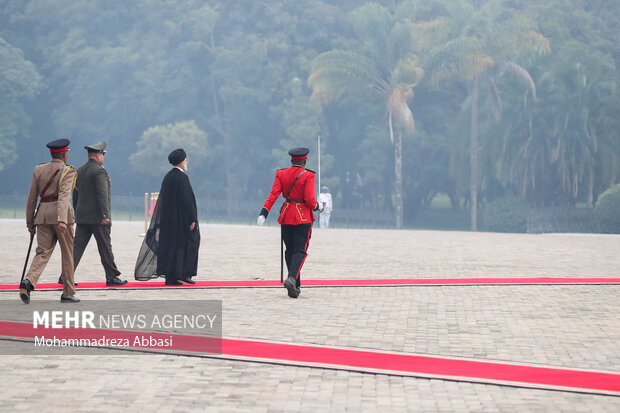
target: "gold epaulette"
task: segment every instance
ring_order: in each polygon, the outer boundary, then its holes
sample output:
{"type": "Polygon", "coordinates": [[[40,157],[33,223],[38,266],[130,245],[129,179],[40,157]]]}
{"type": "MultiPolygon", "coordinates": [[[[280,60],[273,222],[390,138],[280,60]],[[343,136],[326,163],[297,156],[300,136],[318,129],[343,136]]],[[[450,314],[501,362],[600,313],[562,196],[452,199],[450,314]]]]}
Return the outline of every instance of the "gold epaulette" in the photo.
{"type": "Polygon", "coordinates": [[[70,171],[73,169],[75,171],[76,171],[72,188],[72,192],[74,190],[76,186],[77,176],[77,172],[73,166],[71,165],[66,165],[66,167],[64,167],[59,180],[59,185],[61,184],[63,180],[69,172],[70,171]]]}

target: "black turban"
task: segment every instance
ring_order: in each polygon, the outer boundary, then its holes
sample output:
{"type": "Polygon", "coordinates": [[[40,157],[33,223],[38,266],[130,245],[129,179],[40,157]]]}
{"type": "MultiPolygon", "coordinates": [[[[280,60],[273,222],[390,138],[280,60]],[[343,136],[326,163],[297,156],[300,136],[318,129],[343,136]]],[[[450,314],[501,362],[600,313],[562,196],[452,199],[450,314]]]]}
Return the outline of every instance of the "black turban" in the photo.
{"type": "Polygon", "coordinates": [[[171,152],[168,157],[169,162],[173,165],[177,165],[179,164],[186,159],[186,152],[181,148],[180,148],[171,152]]]}

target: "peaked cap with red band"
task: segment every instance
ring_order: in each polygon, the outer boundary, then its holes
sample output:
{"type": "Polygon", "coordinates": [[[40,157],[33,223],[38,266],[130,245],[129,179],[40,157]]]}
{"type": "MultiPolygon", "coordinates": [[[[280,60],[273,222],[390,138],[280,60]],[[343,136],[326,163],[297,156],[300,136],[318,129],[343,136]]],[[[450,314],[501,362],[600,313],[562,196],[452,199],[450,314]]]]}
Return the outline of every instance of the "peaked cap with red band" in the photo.
{"type": "Polygon", "coordinates": [[[298,147],[300,148],[296,148],[292,149],[288,152],[292,159],[306,159],[310,150],[308,148],[302,147],[298,147]]]}
{"type": "Polygon", "coordinates": [[[63,152],[68,150],[69,148],[68,147],[70,143],[70,140],[66,139],[60,139],[49,142],[45,145],[50,149],[50,152],[55,153],[63,152]]]}

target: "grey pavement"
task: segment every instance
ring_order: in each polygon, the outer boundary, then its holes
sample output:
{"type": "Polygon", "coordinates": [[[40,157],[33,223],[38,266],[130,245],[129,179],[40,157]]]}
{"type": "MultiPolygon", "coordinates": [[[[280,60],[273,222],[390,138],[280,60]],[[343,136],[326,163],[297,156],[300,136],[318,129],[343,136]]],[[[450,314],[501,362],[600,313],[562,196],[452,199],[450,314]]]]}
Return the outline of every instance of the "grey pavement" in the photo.
{"type": "MultiPolygon", "coordinates": [[[[82,300],[217,299],[223,302],[223,335],[228,336],[344,346],[555,365],[572,368],[602,369],[620,372],[620,285],[461,286],[306,288],[298,300],[289,299],[284,288],[102,291],[79,291],[82,300]]],[[[459,411],[519,411],[620,412],[620,397],[602,396],[469,383],[179,356],[135,354],[109,351],[97,356],[1,356],[0,378],[6,385],[0,397],[0,410],[156,411],[459,411]]],[[[620,277],[620,236],[557,234],[547,235],[420,231],[314,229],[303,278],[501,277],[568,276],[584,277],[620,277]]],[[[243,280],[261,278],[279,279],[279,228],[274,227],[203,225],[198,280],[243,280]]],[[[18,282],[29,238],[22,220],[0,220],[0,283],[18,282]]],[[[122,276],[130,279],[141,240],[143,223],[114,222],[111,241],[122,276]]],[[[93,238],[76,273],[76,281],[105,281],[93,238]]],[[[60,254],[57,250],[40,282],[56,281],[60,267],[60,254]]],[[[33,300],[55,298],[60,292],[33,292],[33,300]]],[[[0,299],[15,300],[15,305],[22,305],[16,293],[0,293],[0,299]]]]}

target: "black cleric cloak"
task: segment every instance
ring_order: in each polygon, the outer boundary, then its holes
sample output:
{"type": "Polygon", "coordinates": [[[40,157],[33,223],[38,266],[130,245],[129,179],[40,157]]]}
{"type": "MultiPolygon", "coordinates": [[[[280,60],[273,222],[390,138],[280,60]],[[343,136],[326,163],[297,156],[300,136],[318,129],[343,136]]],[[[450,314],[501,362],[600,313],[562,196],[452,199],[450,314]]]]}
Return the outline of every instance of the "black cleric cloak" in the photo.
{"type": "Polygon", "coordinates": [[[177,280],[195,276],[197,272],[198,253],[200,242],[200,236],[197,213],[196,199],[188,177],[184,172],[177,168],[173,168],[164,177],[158,199],[155,206],[149,227],[139,253],[135,269],[135,280],[144,281],[160,276],[165,276],[167,280],[177,280]],[[192,222],[197,222],[192,232],[189,228],[192,222]]]}

